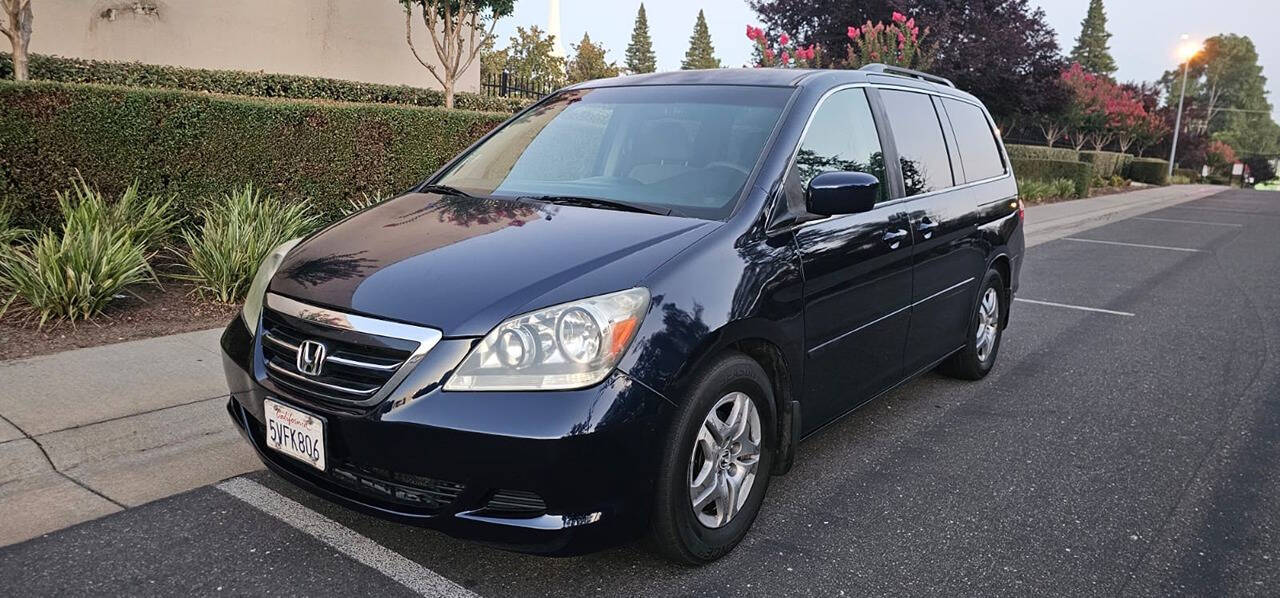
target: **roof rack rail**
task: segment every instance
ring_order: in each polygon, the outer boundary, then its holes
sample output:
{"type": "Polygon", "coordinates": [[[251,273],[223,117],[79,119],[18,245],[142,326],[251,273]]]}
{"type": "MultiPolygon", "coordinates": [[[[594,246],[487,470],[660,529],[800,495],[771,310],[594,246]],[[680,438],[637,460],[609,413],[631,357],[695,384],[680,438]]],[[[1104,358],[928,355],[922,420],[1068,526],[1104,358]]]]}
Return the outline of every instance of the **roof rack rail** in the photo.
{"type": "Polygon", "coordinates": [[[955,88],[955,84],[949,79],[939,76],[915,70],[902,67],[892,66],[880,63],[873,63],[862,66],[860,70],[910,77],[944,85],[955,88]]]}

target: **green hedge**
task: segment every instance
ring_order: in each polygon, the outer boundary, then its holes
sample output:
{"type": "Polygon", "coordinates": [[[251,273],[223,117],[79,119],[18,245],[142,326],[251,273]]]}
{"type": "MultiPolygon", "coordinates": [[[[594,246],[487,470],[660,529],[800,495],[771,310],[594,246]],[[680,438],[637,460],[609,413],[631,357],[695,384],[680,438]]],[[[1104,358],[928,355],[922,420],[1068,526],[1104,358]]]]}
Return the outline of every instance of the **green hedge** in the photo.
{"type": "Polygon", "coordinates": [[[1010,158],[1014,160],[1024,159],[1031,160],[1043,160],[1080,161],[1079,152],[1069,147],[1053,147],[1013,144],[1007,144],[1006,150],[1010,158]]]}
{"type": "Polygon", "coordinates": [[[1199,170],[1193,169],[1175,168],[1174,174],[1185,177],[1190,181],[1194,183],[1199,181],[1201,177],[1199,170]]]}
{"type": "Polygon", "coordinates": [[[180,91],[42,82],[0,82],[0,201],[7,202],[22,225],[57,221],[55,192],[66,188],[77,171],[104,192],[115,196],[136,179],[142,194],[176,194],[180,215],[190,215],[204,200],[250,182],[289,201],[310,201],[321,214],[337,215],[348,200],[369,193],[400,191],[430,174],[463,148],[507,118],[508,114],[373,104],[323,103],[220,96],[180,91]]]}
{"type": "Polygon", "coordinates": [[[1093,178],[1093,166],[1088,163],[1076,161],[1037,159],[1022,159],[1010,158],[1015,176],[1020,179],[1043,181],[1050,181],[1061,178],[1070,180],[1074,183],[1076,197],[1088,197],[1093,178]]]}
{"type": "MultiPolygon", "coordinates": [[[[93,83],[133,87],[179,89],[248,96],[299,99],[319,99],[351,102],[400,104],[429,107],[443,106],[444,97],[441,91],[413,87],[365,83],[317,77],[239,71],[202,69],[124,62],[86,60],[35,54],[30,57],[30,79],[74,83],[93,83]]],[[[473,93],[456,93],[455,108],[472,110],[514,112],[529,104],[529,100],[486,96],[473,93]]],[[[0,54],[0,79],[12,79],[12,62],[10,54],[0,54]]],[[[424,80],[431,76],[423,69],[424,80]]]]}
{"type": "Polygon", "coordinates": [[[1154,158],[1135,158],[1129,165],[1127,177],[1133,180],[1149,184],[1160,185],[1168,185],[1168,161],[1154,158]]]}
{"type": "Polygon", "coordinates": [[[1123,165],[1130,161],[1124,157],[1128,156],[1131,160],[1131,155],[1114,152],[1100,151],[1080,151],[1078,160],[1093,164],[1095,175],[1109,180],[1113,175],[1124,173],[1123,165]]]}

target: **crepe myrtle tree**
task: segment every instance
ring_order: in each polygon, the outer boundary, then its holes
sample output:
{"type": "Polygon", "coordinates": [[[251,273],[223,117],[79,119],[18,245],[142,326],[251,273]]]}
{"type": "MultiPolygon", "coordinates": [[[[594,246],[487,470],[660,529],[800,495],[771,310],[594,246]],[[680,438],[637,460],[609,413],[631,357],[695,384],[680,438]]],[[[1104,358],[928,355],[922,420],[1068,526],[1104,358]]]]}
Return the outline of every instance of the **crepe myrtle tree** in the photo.
{"type": "Polygon", "coordinates": [[[753,49],[753,65],[758,68],[763,67],[786,68],[809,68],[818,65],[819,51],[815,45],[811,44],[806,47],[800,45],[786,33],[780,34],[776,39],[772,39],[762,28],[746,25],[746,37],[756,44],[753,49]]]}
{"type": "MultiPolygon", "coordinates": [[[[485,40],[491,36],[498,19],[511,14],[514,7],[514,0],[397,0],[405,9],[405,28],[406,40],[415,58],[427,69],[443,88],[446,108],[453,108],[456,81],[471,65],[480,53],[485,40]],[[428,32],[432,45],[432,50],[439,64],[435,64],[423,58],[414,43],[412,30],[415,13],[419,14],[428,32]]],[[[6,2],[18,0],[1,0],[6,2]]]]}
{"type": "Polygon", "coordinates": [[[0,0],[0,6],[4,11],[4,21],[0,23],[0,30],[10,41],[12,50],[13,76],[15,81],[24,81],[28,79],[28,50],[32,29],[33,14],[31,4],[32,0],[0,0]]]}
{"type": "Polygon", "coordinates": [[[929,33],[929,28],[921,29],[914,19],[893,11],[890,24],[880,22],[873,25],[870,20],[860,27],[847,27],[846,35],[850,41],[846,48],[846,67],[855,69],[871,63],[880,63],[919,70],[929,70],[937,54],[937,45],[924,45],[923,40],[929,33]]]}

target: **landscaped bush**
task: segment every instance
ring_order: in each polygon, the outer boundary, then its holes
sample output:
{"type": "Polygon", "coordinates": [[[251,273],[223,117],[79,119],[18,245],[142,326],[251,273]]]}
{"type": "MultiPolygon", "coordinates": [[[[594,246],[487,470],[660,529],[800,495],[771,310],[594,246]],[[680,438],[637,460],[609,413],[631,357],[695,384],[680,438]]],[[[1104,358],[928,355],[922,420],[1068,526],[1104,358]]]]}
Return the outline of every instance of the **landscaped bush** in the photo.
{"type": "Polygon", "coordinates": [[[29,233],[29,231],[14,224],[13,219],[9,211],[4,209],[0,209],[0,252],[4,251],[12,244],[26,237],[29,233]]]}
{"type": "Polygon", "coordinates": [[[1201,177],[1200,172],[1194,169],[1175,168],[1174,173],[1175,176],[1180,176],[1186,179],[1188,183],[1193,183],[1198,182],[1201,177]]]}
{"type": "Polygon", "coordinates": [[[1079,161],[1086,162],[1093,164],[1095,175],[1104,179],[1109,179],[1114,175],[1121,172],[1120,168],[1124,161],[1123,157],[1127,155],[1115,152],[1097,151],[1081,151],[1079,154],[1079,161]]]}
{"type": "Polygon", "coordinates": [[[0,252],[0,291],[9,298],[0,310],[5,311],[12,307],[43,325],[50,320],[71,320],[86,319],[99,313],[129,285],[156,280],[136,227],[105,217],[100,205],[87,202],[62,202],[63,224],[60,228],[44,232],[29,246],[20,246],[0,252]]]}
{"type": "MultiPolygon", "coordinates": [[[[166,88],[249,96],[297,99],[318,99],[353,102],[385,103],[432,107],[444,106],[444,96],[441,91],[398,85],[373,84],[317,77],[238,71],[201,69],[126,62],[97,61],[35,54],[30,56],[30,79],[72,83],[93,83],[145,88],[166,88]]],[[[455,108],[471,110],[514,112],[530,104],[530,100],[487,96],[463,92],[455,94],[455,108]]],[[[12,80],[12,60],[10,54],[0,54],[0,78],[12,80]]],[[[430,76],[423,70],[424,81],[430,76]]]]}
{"type": "Polygon", "coordinates": [[[1048,181],[1043,181],[1034,179],[1018,180],[1018,186],[1019,198],[1028,203],[1038,203],[1045,198],[1066,198],[1075,196],[1075,182],[1070,179],[1060,178],[1048,181]]]}
{"type": "Polygon", "coordinates": [[[1080,161],[1079,152],[1071,148],[1053,147],[1013,144],[1007,144],[1006,150],[1011,160],[1045,160],[1080,161]]]}
{"type": "Polygon", "coordinates": [[[72,189],[66,193],[57,192],[58,203],[66,226],[76,226],[87,231],[97,226],[109,230],[126,229],[143,250],[159,249],[168,240],[171,231],[181,220],[174,215],[172,208],[174,199],[157,196],[143,198],[139,195],[137,181],[128,186],[117,201],[110,202],[99,192],[78,176],[72,183],[72,189]]]}
{"type": "Polygon", "coordinates": [[[1072,181],[1074,186],[1074,196],[1079,197],[1087,197],[1093,180],[1093,166],[1085,162],[1073,161],[1034,159],[1011,159],[1012,165],[1015,174],[1018,179],[1037,180],[1044,180],[1067,179],[1072,181]]]}
{"type": "Polygon", "coordinates": [[[1168,168],[1169,164],[1167,161],[1153,158],[1136,158],[1130,163],[1127,177],[1135,181],[1156,185],[1164,185],[1168,183],[1168,168]]]}
{"type": "Polygon", "coordinates": [[[1169,183],[1176,185],[1185,184],[1189,184],[1193,181],[1188,176],[1181,174],[1176,173],[1169,179],[1169,183]]]}
{"type": "Polygon", "coordinates": [[[136,182],[140,197],[175,196],[172,213],[179,218],[197,213],[208,199],[249,182],[287,202],[307,201],[315,212],[326,217],[338,216],[349,200],[370,193],[405,189],[440,167],[444,162],[505,119],[504,114],[375,104],[343,104],[217,96],[188,92],[42,82],[0,82],[0,197],[22,225],[57,223],[58,211],[54,193],[78,172],[108,195],[119,195],[136,182]]]}
{"type": "Polygon", "coordinates": [[[200,294],[225,303],[239,302],[250,285],[259,265],[272,249],[284,242],[301,236],[314,229],[320,223],[302,203],[285,204],[263,193],[249,184],[226,195],[200,213],[201,226],[197,229],[186,231],[183,236],[190,251],[182,256],[190,272],[178,277],[194,281],[200,294]]]}

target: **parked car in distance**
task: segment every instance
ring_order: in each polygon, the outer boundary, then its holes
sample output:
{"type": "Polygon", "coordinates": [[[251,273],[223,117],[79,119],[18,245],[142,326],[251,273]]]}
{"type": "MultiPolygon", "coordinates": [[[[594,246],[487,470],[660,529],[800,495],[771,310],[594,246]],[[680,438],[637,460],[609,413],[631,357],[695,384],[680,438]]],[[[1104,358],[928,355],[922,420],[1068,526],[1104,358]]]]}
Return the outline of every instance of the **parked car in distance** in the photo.
{"type": "Polygon", "coordinates": [[[222,336],[231,417],[270,469],[306,490],[353,509],[514,550],[556,555],[577,554],[642,537],[666,557],[685,564],[709,563],[733,549],[756,519],[771,477],[789,471],[798,442],[903,382],[935,368],[958,378],[982,379],[995,362],[1024,252],[1022,212],[1008,158],[991,119],[979,100],[934,76],[877,65],[856,71],[737,69],[664,73],[583,83],[557,92],[506,122],[409,192],[277,249],[263,262],[241,315],[222,336]]]}

